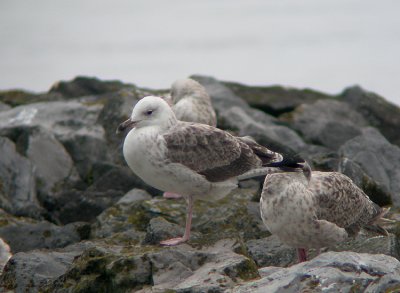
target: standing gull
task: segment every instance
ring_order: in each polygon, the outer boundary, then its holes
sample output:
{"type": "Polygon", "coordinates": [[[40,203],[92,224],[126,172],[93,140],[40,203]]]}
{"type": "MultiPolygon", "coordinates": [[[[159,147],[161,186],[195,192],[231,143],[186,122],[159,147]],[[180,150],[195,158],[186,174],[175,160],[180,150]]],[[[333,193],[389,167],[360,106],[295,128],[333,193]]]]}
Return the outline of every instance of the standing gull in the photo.
{"type": "Polygon", "coordinates": [[[309,166],[305,162],[303,172],[291,172],[270,174],[266,176],[260,202],[260,208],[262,220],[272,234],[276,234],[282,242],[297,249],[300,262],[307,260],[306,249],[328,247],[334,245],[339,242],[347,240],[349,236],[356,236],[363,226],[374,226],[380,234],[387,235],[387,231],[378,225],[377,221],[386,214],[387,209],[381,208],[370,200],[368,196],[346,176],[337,172],[312,172],[309,166]]]}
{"type": "Polygon", "coordinates": [[[228,133],[214,127],[203,124],[179,121],[166,101],[159,97],[149,96],[140,100],[133,109],[131,117],[118,127],[118,131],[131,129],[125,139],[123,151],[126,162],[133,171],[148,184],[161,190],[168,191],[184,195],[188,202],[185,234],[181,237],[160,242],[164,245],[175,245],[189,240],[192,216],[193,197],[220,197],[224,196],[237,187],[237,176],[242,175],[251,170],[273,163],[282,161],[282,156],[257,144],[252,139],[235,137],[228,133]]]}
{"type": "Polygon", "coordinates": [[[216,115],[210,97],[203,86],[195,80],[188,78],[177,80],[171,85],[171,95],[170,97],[173,110],[178,120],[205,124],[216,127],[216,115]]]}

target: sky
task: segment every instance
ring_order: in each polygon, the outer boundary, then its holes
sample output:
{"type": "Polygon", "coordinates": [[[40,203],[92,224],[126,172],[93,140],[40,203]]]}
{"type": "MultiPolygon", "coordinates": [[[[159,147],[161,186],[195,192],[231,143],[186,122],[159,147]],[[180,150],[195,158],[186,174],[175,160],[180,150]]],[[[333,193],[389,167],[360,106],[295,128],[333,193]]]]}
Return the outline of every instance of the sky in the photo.
{"type": "Polygon", "coordinates": [[[174,80],[194,74],[210,75],[222,80],[228,80],[253,85],[282,85],[301,88],[311,88],[333,94],[339,93],[346,87],[357,84],[368,90],[373,91],[400,106],[400,8],[400,1],[392,0],[373,1],[369,0],[305,0],[301,1],[287,0],[272,1],[268,0],[212,0],[194,1],[172,0],[167,1],[103,0],[37,0],[33,1],[11,0],[0,0],[0,90],[20,88],[38,92],[48,90],[57,80],[69,80],[78,75],[96,76],[101,79],[116,79],[151,88],[168,88],[174,80]]]}

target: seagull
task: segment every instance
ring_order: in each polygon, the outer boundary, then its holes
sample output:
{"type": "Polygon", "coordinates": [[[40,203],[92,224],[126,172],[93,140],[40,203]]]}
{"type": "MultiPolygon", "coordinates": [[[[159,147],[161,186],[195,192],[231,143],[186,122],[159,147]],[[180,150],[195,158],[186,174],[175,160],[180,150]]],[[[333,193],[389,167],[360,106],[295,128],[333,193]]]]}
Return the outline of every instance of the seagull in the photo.
{"type": "Polygon", "coordinates": [[[195,80],[189,78],[177,80],[172,84],[170,98],[169,96],[169,101],[178,120],[192,122],[201,123],[216,127],[217,122],[216,119],[216,114],[211,102],[211,99],[203,86],[195,80]]]}
{"type": "Polygon", "coordinates": [[[303,172],[289,172],[268,174],[265,179],[260,202],[260,208],[262,220],[272,234],[277,235],[282,242],[297,249],[299,262],[307,261],[306,249],[328,247],[352,237],[356,236],[362,227],[372,226],[381,234],[387,236],[387,231],[378,225],[377,221],[381,219],[389,210],[380,207],[371,201],[367,195],[358,187],[354,184],[350,178],[338,172],[312,172],[308,164],[303,163],[303,172]]]}
{"type": "Polygon", "coordinates": [[[148,96],[140,100],[135,106],[129,119],[119,125],[117,132],[129,130],[123,145],[123,155],[128,165],[135,174],[148,184],[158,189],[183,195],[187,201],[186,227],[183,237],[175,238],[163,241],[159,244],[170,246],[179,244],[188,240],[190,236],[193,203],[195,198],[222,198],[238,186],[238,175],[246,179],[246,174],[256,169],[257,173],[270,163],[276,164],[283,161],[282,156],[258,144],[249,137],[236,137],[220,129],[207,125],[198,123],[179,121],[170,106],[162,97],[148,96]]]}

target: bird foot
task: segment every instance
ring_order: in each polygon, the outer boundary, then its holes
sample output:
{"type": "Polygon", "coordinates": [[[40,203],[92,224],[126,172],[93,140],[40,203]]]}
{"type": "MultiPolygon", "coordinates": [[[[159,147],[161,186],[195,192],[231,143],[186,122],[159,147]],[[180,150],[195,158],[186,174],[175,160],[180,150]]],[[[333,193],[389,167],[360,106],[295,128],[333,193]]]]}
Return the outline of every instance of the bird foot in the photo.
{"type": "Polygon", "coordinates": [[[163,195],[164,198],[171,199],[177,199],[182,198],[182,195],[170,192],[164,192],[163,195]]]}
{"type": "Polygon", "coordinates": [[[160,245],[167,246],[174,246],[185,242],[189,239],[185,239],[184,237],[176,237],[178,238],[174,238],[166,240],[160,242],[160,245]]]}

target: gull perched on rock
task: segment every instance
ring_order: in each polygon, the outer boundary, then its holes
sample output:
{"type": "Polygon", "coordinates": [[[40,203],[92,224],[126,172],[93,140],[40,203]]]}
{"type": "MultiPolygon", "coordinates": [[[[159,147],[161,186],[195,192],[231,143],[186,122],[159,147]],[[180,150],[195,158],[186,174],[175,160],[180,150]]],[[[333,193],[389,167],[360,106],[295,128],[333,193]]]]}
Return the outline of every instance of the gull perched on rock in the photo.
{"type": "Polygon", "coordinates": [[[171,87],[171,94],[169,98],[170,100],[171,106],[178,120],[205,124],[216,127],[216,114],[211,102],[210,97],[203,86],[195,80],[189,78],[176,80],[171,87]]]}
{"type": "Polygon", "coordinates": [[[307,260],[306,249],[328,247],[347,240],[349,236],[356,236],[362,227],[373,226],[381,235],[388,235],[386,230],[376,223],[387,213],[388,209],[382,208],[372,202],[366,194],[352,182],[350,178],[338,172],[311,172],[310,166],[306,162],[303,166],[303,172],[274,173],[266,176],[260,202],[260,208],[262,220],[272,234],[277,235],[282,242],[297,249],[300,262],[307,260]]]}
{"type": "Polygon", "coordinates": [[[239,138],[217,128],[203,124],[179,121],[166,101],[159,97],[149,96],[142,99],[135,105],[130,118],[119,126],[117,131],[130,130],[125,139],[123,151],[126,162],[133,172],[150,185],[160,190],[173,192],[184,196],[188,202],[185,234],[181,237],[160,242],[164,245],[175,245],[188,240],[190,235],[193,201],[193,197],[214,198],[221,198],[237,187],[238,181],[237,177],[255,169],[259,170],[264,166],[282,161],[282,156],[265,148],[249,138],[239,138]]]}

